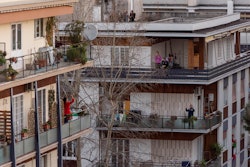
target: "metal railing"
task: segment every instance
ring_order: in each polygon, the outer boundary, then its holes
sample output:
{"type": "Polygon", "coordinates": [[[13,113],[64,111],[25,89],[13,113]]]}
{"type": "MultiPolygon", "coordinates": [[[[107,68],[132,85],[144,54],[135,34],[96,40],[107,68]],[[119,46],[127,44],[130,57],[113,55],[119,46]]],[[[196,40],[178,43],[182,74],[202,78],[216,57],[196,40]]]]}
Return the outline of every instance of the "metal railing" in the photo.
{"type": "Polygon", "coordinates": [[[61,54],[57,54],[61,52],[58,52],[60,51],[53,48],[50,48],[45,51],[38,52],[31,54],[25,55],[18,57],[11,57],[7,59],[6,58],[6,63],[1,66],[0,67],[0,84],[1,82],[5,82],[9,81],[5,79],[4,76],[5,74],[1,71],[3,71],[9,67],[10,64],[18,73],[15,78],[24,78],[28,76],[35,75],[37,74],[46,72],[61,68],[70,66],[71,65],[79,64],[79,62],[75,62],[69,61],[68,60],[65,55],[61,54]]]}
{"type": "MultiPolygon", "coordinates": [[[[216,114],[214,115],[209,117],[205,119],[206,118],[199,118],[189,119],[186,117],[181,116],[175,117],[177,116],[168,117],[160,116],[156,118],[152,118],[149,116],[142,115],[126,116],[123,117],[122,120],[114,120],[113,125],[113,127],[117,127],[136,128],[140,128],[140,130],[144,129],[147,130],[152,128],[157,129],[164,130],[185,129],[208,130],[217,125],[221,123],[222,119],[221,115],[220,114],[216,114]]],[[[102,115],[100,120],[97,121],[97,127],[101,128],[105,128],[111,121],[111,115],[102,115]]]]}
{"type": "Polygon", "coordinates": [[[195,69],[173,68],[167,70],[165,69],[146,68],[112,67],[92,67],[86,68],[82,70],[82,76],[85,80],[89,78],[93,78],[101,80],[104,78],[109,79],[116,78],[116,80],[120,79],[124,81],[124,79],[136,79],[140,78],[147,79],[166,79],[173,80],[171,79],[180,80],[188,80],[209,82],[211,80],[220,76],[224,75],[229,72],[235,70],[244,66],[250,63],[250,55],[247,51],[244,56],[236,58],[236,59],[218,66],[214,67],[210,69],[195,69]]]}
{"type": "MultiPolygon", "coordinates": [[[[73,135],[89,128],[90,126],[90,114],[86,116],[80,117],[77,119],[63,125],[62,128],[62,139],[69,137],[73,135]]],[[[19,157],[32,152],[35,151],[35,137],[33,136],[17,142],[16,141],[15,147],[16,145],[15,151],[16,157],[19,157]]],[[[40,144],[41,148],[44,147],[48,146],[53,143],[57,142],[57,128],[52,128],[54,129],[50,129],[47,131],[40,133],[40,144]]],[[[11,161],[10,156],[10,145],[5,144],[0,146],[0,165],[8,162],[11,161]]]]}

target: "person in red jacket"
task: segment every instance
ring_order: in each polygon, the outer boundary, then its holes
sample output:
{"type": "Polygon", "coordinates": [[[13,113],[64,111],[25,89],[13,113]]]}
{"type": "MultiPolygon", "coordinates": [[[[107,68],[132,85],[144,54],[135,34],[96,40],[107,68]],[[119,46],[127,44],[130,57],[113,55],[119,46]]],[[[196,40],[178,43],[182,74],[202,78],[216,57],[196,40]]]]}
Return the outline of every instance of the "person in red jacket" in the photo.
{"type": "Polygon", "coordinates": [[[67,101],[67,97],[65,97],[63,98],[64,104],[64,123],[65,123],[69,122],[67,121],[70,120],[71,116],[70,105],[75,102],[73,101],[75,100],[73,96],[71,96],[71,101],[67,101]]]}

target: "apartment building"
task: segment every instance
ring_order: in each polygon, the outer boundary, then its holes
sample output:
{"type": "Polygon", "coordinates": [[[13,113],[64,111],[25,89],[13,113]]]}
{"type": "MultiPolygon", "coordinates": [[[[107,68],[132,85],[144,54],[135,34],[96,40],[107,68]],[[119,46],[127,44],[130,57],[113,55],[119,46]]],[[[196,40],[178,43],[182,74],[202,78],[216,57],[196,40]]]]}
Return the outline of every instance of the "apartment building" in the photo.
{"type": "Polygon", "coordinates": [[[51,166],[62,166],[66,163],[77,164],[76,152],[77,145],[74,145],[78,139],[89,131],[90,124],[90,120],[89,116],[80,116],[76,114],[72,120],[64,124],[63,109],[61,100],[62,94],[60,91],[60,75],[66,73],[90,66],[91,62],[83,64],[75,62],[63,61],[59,55],[54,52],[54,43],[55,39],[54,34],[54,17],[73,13],[73,7],[77,0],[2,0],[0,3],[0,37],[0,102],[0,137],[1,141],[0,148],[0,166],[6,167],[11,166],[28,167],[41,166],[39,167],[51,166]]]}
{"type": "MultiPolygon", "coordinates": [[[[240,50],[240,34],[248,31],[250,24],[247,20],[241,19],[241,14],[225,9],[226,13],[212,14],[207,14],[196,12],[194,16],[184,12],[176,15],[162,12],[158,17],[152,13],[142,22],[138,21],[132,22],[103,22],[93,23],[99,31],[98,38],[91,43],[91,55],[94,60],[94,67],[84,69],[82,73],[83,86],[80,92],[80,96],[87,99],[89,105],[99,105],[95,108],[97,125],[95,137],[100,141],[98,159],[101,163],[108,160],[113,166],[144,166],[148,165],[183,166],[196,165],[201,163],[213,166],[240,166],[245,167],[248,163],[248,134],[243,127],[244,106],[248,103],[249,75],[249,52],[240,50]],[[154,60],[157,50],[162,57],[169,60],[168,68],[156,68],[154,60]],[[195,108],[194,119],[190,120],[186,111],[190,104],[195,108]],[[216,155],[213,148],[216,144],[219,151],[216,155]],[[111,148],[108,144],[108,137],[111,137],[111,148]]],[[[129,1],[128,5],[136,12],[136,16],[142,15],[139,9],[141,4],[129,1]]],[[[149,6],[157,5],[156,1],[142,1],[143,7],[147,3],[153,3],[149,6]]],[[[160,5],[164,7],[169,5],[160,5]]]]}

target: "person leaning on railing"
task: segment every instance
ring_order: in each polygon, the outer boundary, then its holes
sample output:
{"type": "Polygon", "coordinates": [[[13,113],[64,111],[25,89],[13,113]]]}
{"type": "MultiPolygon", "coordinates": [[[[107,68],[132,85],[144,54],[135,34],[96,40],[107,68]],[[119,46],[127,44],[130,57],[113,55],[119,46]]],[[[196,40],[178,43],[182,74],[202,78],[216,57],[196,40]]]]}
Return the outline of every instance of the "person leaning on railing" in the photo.
{"type": "Polygon", "coordinates": [[[73,96],[71,96],[71,101],[67,101],[67,97],[65,97],[63,98],[64,104],[64,123],[65,123],[69,122],[67,121],[71,119],[72,115],[71,116],[70,105],[75,102],[73,101],[75,100],[73,96]]]}

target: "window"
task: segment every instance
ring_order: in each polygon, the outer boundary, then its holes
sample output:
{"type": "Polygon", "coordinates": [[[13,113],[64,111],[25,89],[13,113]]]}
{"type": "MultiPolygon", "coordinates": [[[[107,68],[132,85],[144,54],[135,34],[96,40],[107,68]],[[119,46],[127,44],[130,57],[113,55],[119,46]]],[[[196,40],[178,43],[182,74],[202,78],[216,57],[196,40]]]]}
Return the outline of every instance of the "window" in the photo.
{"type": "Polygon", "coordinates": [[[42,122],[45,123],[46,121],[46,90],[44,89],[40,90],[38,92],[38,108],[40,108],[42,113],[42,122]]]}
{"type": "Polygon", "coordinates": [[[224,89],[223,88],[224,96],[224,104],[225,106],[228,105],[228,78],[226,78],[224,79],[224,83],[223,87],[224,89]]]}
{"type": "Polygon", "coordinates": [[[116,48],[111,48],[111,59],[112,65],[118,66],[120,65],[124,66],[128,66],[129,64],[129,48],[121,47],[114,47],[116,48]]]}
{"type": "Polygon", "coordinates": [[[21,48],[21,24],[14,24],[11,26],[12,30],[12,50],[20,50],[21,48]]]}
{"type": "Polygon", "coordinates": [[[47,155],[43,155],[41,158],[40,165],[41,163],[41,167],[47,167],[48,160],[46,159],[48,159],[47,155]]]}
{"type": "Polygon", "coordinates": [[[35,33],[34,31],[35,38],[39,37],[43,37],[43,19],[42,18],[40,19],[36,19],[34,22],[34,27],[35,33]]]}
{"type": "Polygon", "coordinates": [[[21,131],[23,127],[23,95],[18,96],[14,97],[13,98],[13,108],[14,124],[14,130],[17,140],[21,139],[21,131]]]}
{"type": "Polygon", "coordinates": [[[114,139],[112,141],[112,148],[113,152],[111,160],[112,161],[112,165],[115,166],[124,167],[128,166],[129,156],[128,151],[129,153],[129,142],[128,140],[114,139]]]}
{"type": "Polygon", "coordinates": [[[237,78],[237,74],[233,74],[232,88],[232,102],[235,102],[236,100],[236,86],[237,78]]]}
{"type": "Polygon", "coordinates": [[[67,143],[63,144],[63,159],[74,160],[76,160],[77,152],[77,140],[73,140],[75,141],[71,141],[67,143]]]}
{"type": "Polygon", "coordinates": [[[240,95],[241,93],[241,98],[245,97],[245,83],[244,85],[245,79],[245,70],[242,70],[241,73],[241,89],[240,93],[241,91],[240,95]]]}

